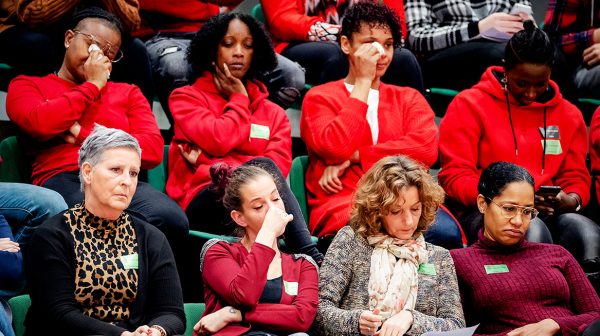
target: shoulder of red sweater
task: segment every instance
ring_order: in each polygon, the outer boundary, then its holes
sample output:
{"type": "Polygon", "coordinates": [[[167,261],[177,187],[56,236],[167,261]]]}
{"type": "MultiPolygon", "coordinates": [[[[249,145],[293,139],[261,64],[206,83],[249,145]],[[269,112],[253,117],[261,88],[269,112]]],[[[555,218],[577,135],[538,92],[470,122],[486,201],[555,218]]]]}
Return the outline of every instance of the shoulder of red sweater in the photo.
{"type": "Polygon", "coordinates": [[[306,97],[317,95],[321,96],[322,95],[329,95],[338,96],[340,92],[347,92],[344,83],[344,79],[335,81],[329,82],[315,86],[308,91],[306,97]]]}

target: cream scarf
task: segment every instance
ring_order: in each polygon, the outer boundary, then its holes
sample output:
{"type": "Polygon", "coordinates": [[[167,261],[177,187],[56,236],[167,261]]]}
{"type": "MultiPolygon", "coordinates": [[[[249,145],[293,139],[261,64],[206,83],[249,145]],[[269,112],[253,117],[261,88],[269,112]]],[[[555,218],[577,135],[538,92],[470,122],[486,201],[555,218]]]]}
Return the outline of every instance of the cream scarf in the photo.
{"type": "Polygon", "coordinates": [[[428,262],[428,255],[422,233],[414,240],[402,240],[383,235],[371,236],[367,238],[368,244],[374,247],[371,257],[370,276],[368,287],[369,301],[369,310],[379,309],[381,315],[386,319],[403,310],[415,308],[418,285],[418,270],[419,264],[428,262]]]}

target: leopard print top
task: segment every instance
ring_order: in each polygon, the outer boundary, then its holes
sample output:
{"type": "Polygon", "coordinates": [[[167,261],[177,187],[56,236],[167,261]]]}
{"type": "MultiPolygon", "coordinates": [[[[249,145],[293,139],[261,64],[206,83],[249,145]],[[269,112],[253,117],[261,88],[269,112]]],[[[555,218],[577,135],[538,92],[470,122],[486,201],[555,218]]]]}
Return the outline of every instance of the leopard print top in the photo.
{"type": "Polygon", "coordinates": [[[85,315],[107,322],[115,322],[126,320],[130,317],[130,307],[136,298],[138,283],[137,257],[138,249],[136,235],[131,218],[124,212],[117,220],[111,221],[98,217],[86,210],[83,204],[79,204],[64,213],[65,221],[69,226],[73,238],[76,262],[75,279],[75,298],[85,315]]]}

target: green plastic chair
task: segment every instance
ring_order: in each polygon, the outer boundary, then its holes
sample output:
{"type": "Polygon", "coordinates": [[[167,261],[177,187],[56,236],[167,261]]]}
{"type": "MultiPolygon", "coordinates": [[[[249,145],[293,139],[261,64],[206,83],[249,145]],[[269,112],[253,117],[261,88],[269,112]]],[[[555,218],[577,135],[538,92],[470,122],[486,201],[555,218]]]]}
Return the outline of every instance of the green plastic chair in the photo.
{"type": "Polygon", "coordinates": [[[31,167],[20,145],[16,136],[12,136],[7,138],[6,138],[0,142],[0,156],[2,157],[3,161],[0,167],[0,182],[10,182],[31,183],[31,167]]]}
{"type": "Polygon", "coordinates": [[[20,336],[24,335],[25,329],[24,323],[26,315],[28,310],[31,305],[31,300],[29,295],[22,295],[11,298],[8,302],[12,311],[13,318],[12,321],[13,328],[16,336],[20,336]]]}
{"type": "MultiPolygon", "coordinates": [[[[31,300],[29,295],[23,295],[11,298],[8,302],[11,308],[13,316],[13,326],[16,336],[20,336],[24,335],[25,329],[24,323],[27,312],[31,304],[31,300]]],[[[205,309],[205,303],[187,303],[183,305],[186,318],[186,329],[184,335],[187,336],[192,336],[193,331],[193,327],[199,320],[205,309]]]]}
{"type": "Polygon", "coordinates": [[[193,331],[193,327],[200,319],[205,309],[205,303],[184,303],[184,310],[186,318],[186,329],[184,335],[187,336],[192,336],[193,331]]]}
{"type": "Polygon", "coordinates": [[[254,6],[251,11],[251,15],[258,21],[264,24],[265,23],[265,19],[261,4],[259,3],[254,6]]]}
{"type": "Polygon", "coordinates": [[[168,176],[168,159],[169,145],[164,145],[164,149],[163,158],[162,162],[154,168],[148,171],[148,182],[151,186],[160,191],[164,193],[166,189],[166,183],[168,176]]]}
{"type": "Polygon", "coordinates": [[[306,193],[305,178],[306,171],[308,167],[308,156],[304,155],[303,156],[299,156],[293,159],[290,171],[289,176],[290,187],[300,206],[300,208],[305,219],[308,221],[309,215],[309,210],[308,210],[306,193]]]}

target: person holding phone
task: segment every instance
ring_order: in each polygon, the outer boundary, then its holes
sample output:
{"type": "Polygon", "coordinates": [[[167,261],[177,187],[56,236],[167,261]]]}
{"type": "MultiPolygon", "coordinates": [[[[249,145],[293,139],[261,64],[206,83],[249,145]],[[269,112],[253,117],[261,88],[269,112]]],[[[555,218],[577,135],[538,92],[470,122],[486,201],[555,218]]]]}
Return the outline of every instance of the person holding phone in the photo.
{"type": "Polygon", "coordinates": [[[194,84],[177,88],[170,96],[169,103],[174,119],[174,134],[169,153],[169,176],[165,190],[186,212],[192,229],[219,234],[232,234],[235,228],[218,192],[221,187],[212,183],[209,171],[215,163],[223,162],[235,168],[241,165],[258,165],[279,177],[278,188],[287,209],[294,214],[294,220],[286,227],[286,245],[292,251],[310,254],[319,264],[323,258],[312,242],[299,206],[285,180],[291,166],[291,126],[283,109],[267,99],[268,93],[264,84],[257,80],[257,75],[276,67],[276,57],[269,38],[258,22],[249,15],[237,13],[225,13],[212,18],[202,26],[193,39],[188,50],[188,60],[197,76],[194,84]]]}
{"type": "Polygon", "coordinates": [[[451,88],[459,90],[468,88],[477,82],[488,66],[501,64],[504,49],[511,36],[523,28],[523,22],[531,17],[531,2],[527,0],[486,0],[474,1],[452,0],[439,1],[435,0],[406,0],[405,4],[409,46],[416,54],[421,64],[426,85],[451,88]]]}
{"type": "MultiPolygon", "coordinates": [[[[510,39],[506,47],[503,67],[490,67],[477,85],[458,94],[451,103],[440,127],[441,170],[438,179],[457,209],[463,212],[458,218],[471,242],[475,241],[481,224],[481,214],[474,205],[478,195],[477,182],[483,169],[496,161],[507,161],[521,165],[534,176],[536,190],[535,207],[540,213],[539,218],[532,221],[530,230],[548,228],[555,242],[567,248],[581,264],[596,288],[600,288],[600,227],[590,219],[577,213],[589,202],[590,176],[586,168],[587,141],[587,131],[581,112],[573,105],[563,98],[556,83],[549,78],[554,60],[554,45],[547,35],[530,21],[525,21],[525,28],[510,39]],[[561,190],[545,187],[540,186],[558,186],[561,190]]],[[[549,241],[543,237],[532,237],[531,232],[528,240],[549,241]]]]}

